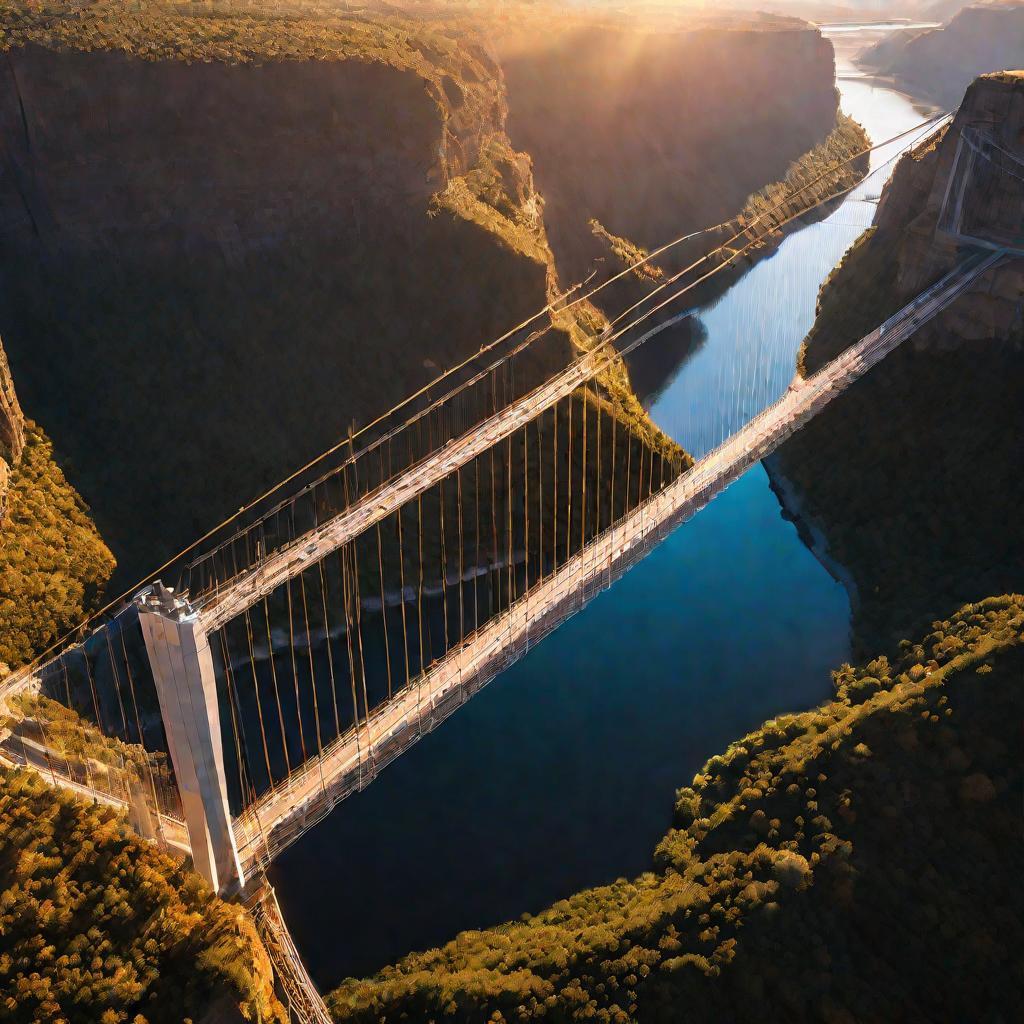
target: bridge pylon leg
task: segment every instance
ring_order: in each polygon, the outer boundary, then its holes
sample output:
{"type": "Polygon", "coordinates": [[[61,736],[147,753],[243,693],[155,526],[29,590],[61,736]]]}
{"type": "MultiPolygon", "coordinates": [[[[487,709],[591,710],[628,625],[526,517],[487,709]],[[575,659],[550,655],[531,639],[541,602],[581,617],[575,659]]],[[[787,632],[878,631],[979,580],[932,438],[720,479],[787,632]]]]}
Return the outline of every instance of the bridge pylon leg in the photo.
{"type": "Polygon", "coordinates": [[[219,893],[245,882],[231,823],[215,673],[209,643],[188,600],[173,593],[159,582],[136,599],[140,622],[156,688],[159,705],[184,812],[195,869],[219,893]]]}

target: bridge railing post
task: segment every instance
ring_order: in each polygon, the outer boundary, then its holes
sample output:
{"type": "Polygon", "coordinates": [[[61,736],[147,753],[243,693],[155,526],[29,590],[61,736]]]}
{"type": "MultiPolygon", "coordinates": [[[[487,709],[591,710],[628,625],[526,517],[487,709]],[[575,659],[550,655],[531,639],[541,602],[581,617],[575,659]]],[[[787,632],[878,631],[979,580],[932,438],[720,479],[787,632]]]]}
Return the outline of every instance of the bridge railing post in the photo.
{"type": "Polygon", "coordinates": [[[217,891],[225,891],[235,881],[244,886],[245,880],[232,827],[228,799],[215,672],[209,643],[189,602],[158,583],[136,599],[140,623],[151,667],[171,759],[180,792],[195,870],[217,891]]]}

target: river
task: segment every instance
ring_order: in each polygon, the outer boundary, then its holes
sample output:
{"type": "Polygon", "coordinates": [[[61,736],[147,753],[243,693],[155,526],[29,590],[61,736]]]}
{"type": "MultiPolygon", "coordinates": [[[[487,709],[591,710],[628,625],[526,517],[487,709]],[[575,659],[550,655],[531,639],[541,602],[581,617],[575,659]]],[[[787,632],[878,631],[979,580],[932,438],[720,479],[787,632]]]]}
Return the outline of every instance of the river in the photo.
{"type": "MultiPolygon", "coordinates": [[[[767,717],[819,703],[830,695],[830,670],[849,657],[849,601],[845,590],[822,567],[783,515],[763,467],[758,465],[580,614],[543,642],[284,854],[271,872],[291,930],[318,985],[325,991],[345,976],[368,973],[410,951],[443,943],[461,929],[488,926],[547,905],[576,890],[648,869],[654,846],[671,822],[674,789],[687,783],[707,758],[767,717]]],[[[872,156],[877,173],[824,218],[797,231],[698,315],[701,341],[648,403],[655,421],[695,455],[705,452],[787,388],[798,349],[813,320],[818,287],[872,218],[892,150],[872,156]]],[[[926,109],[889,87],[859,76],[848,60],[857,36],[847,31],[834,37],[842,107],[880,141],[921,122],[926,109]]],[[[648,344],[680,345],[679,332],[668,332],[648,344]]]]}

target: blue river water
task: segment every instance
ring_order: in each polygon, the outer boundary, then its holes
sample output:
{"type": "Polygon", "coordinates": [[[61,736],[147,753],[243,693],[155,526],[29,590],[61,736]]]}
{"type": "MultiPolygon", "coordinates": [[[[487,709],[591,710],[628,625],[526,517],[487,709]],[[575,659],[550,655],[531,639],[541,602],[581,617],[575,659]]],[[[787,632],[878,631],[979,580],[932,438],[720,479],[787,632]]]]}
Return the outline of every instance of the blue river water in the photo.
{"type": "MultiPolygon", "coordinates": [[[[316,982],[325,990],[346,976],[368,973],[410,951],[443,943],[461,929],[483,927],[541,908],[576,890],[648,869],[654,846],[671,822],[673,796],[711,756],[769,716],[817,704],[831,693],[830,671],[849,656],[849,603],[844,589],[828,575],[783,516],[764,469],[758,465],[581,613],[554,633],[388,769],[365,792],[351,797],[278,860],[271,875],[293,934],[316,982]]],[[[890,165],[885,151],[872,159],[878,172],[823,220],[796,232],[699,315],[706,337],[650,402],[653,419],[691,451],[700,455],[786,389],[823,280],[869,221],[890,165]]],[[[840,73],[842,104],[879,141],[918,123],[923,113],[898,92],[840,73]]],[[[668,332],[648,343],[679,344],[678,335],[668,332]]]]}

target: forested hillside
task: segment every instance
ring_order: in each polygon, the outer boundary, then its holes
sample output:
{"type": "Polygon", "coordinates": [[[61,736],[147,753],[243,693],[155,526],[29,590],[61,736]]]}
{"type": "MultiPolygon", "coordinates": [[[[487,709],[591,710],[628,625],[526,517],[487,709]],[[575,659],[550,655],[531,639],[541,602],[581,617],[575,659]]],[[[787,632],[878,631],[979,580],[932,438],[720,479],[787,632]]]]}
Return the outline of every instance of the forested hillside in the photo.
{"type": "Polygon", "coordinates": [[[818,709],[774,718],[709,761],[676,798],[675,824],[654,852],[652,870],[637,878],[573,895],[539,914],[489,930],[463,933],[441,949],[410,956],[371,979],[346,981],[330,998],[334,1018],[344,1022],[585,1020],[676,1024],[683,1006],[686,1021],[924,1021],[980,1019],[1011,1020],[1024,1002],[1024,898],[1017,880],[1023,865],[1019,838],[1021,763],[1017,756],[1024,649],[1024,597],[992,598],[961,609],[893,657],[835,671],[835,698],[818,709]]]}
{"type": "Polygon", "coordinates": [[[11,474],[6,513],[0,517],[0,666],[18,668],[49,647],[97,607],[114,567],[113,556],[96,531],[87,507],[54,461],[51,442],[35,423],[26,423],[24,446],[11,474]]]}
{"type": "Polygon", "coordinates": [[[286,1016],[273,991],[271,968],[248,915],[216,898],[198,876],[135,836],[111,809],[92,806],[52,788],[32,773],[0,769],[0,1019],[18,1024],[121,1024],[180,1024],[188,1020],[224,1024],[242,1020],[264,1024],[285,1024],[286,1016]]]}

